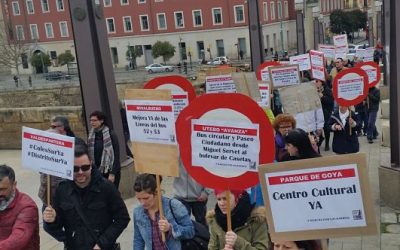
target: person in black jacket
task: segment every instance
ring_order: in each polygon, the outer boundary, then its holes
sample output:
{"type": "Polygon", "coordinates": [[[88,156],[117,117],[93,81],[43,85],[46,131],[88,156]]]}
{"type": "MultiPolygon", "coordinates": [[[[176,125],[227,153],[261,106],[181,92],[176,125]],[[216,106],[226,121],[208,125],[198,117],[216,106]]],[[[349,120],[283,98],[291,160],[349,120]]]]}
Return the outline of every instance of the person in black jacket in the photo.
{"type": "Polygon", "coordinates": [[[334,153],[341,154],[355,153],[359,151],[359,144],[358,137],[356,132],[358,128],[356,122],[357,118],[356,114],[347,107],[339,106],[339,109],[332,114],[329,124],[334,134],[333,136],[332,149],[334,153]]]}
{"type": "Polygon", "coordinates": [[[89,157],[93,162],[97,169],[98,168],[103,176],[110,181],[113,182],[118,190],[121,175],[121,171],[119,155],[119,145],[117,136],[114,131],[109,128],[106,123],[106,117],[104,113],[100,111],[95,111],[90,114],[90,124],[92,128],[89,133],[88,140],[89,157]]]}
{"type": "Polygon", "coordinates": [[[49,230],[59,230],[64,227],[66,236],[65,247],[68,250],[82,250],[95,249],[110,250],[115,249],[115,242],[122,232],[127,226],[130,220],[126,206],[119,193],[112,183],[103,178],[97,168],[92,165],[88,155],[87,145],[81,139],[77,138],[75,145],[74,172],[74,180],[65,180],[61,182],[56,190],[53,206],[46,207],[43,213],[43,219],[49,230]]]}
{"type": "Polygon", "coordinates": [[[373,139],[377,138],[378,134],[375,123],[377,118],[377,113],[379,109],[380,95],[380,91],[377,87],[373,87],[369,89],[369,90],[367,98],[368,121],[367,128],[367,138],[369,143],[373,143],[373,139]]]}
{"type": "Polygon", "coordinates": [[[330,134],[331,130],[329,127],[329,119],[333,111],[334,105],[334,100],[333,96],[332,91],[326,84],[326,83],[320,80],[316,80],[316,85],[318,93],[320,98],[323,111],[324,119],[324,124],[325,146],[325,151],[331,150],[330,149],[329,144],[330,138],[330,134]]]}

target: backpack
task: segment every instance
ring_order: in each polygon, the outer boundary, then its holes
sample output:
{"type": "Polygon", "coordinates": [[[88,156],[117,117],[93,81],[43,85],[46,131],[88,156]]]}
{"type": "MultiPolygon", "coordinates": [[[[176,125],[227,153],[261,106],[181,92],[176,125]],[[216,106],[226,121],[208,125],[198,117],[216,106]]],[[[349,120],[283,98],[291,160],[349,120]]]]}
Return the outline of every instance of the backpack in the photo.
{"type": "MultiPolygon", "coordinates": [[[[181,244],[182,250],[207,250],[210,237],[210,234],[207,227],[202,224],[192,220],[195,232],[194,237],[190,239],[183,239],[181,240],[181,244]]],[[[169,201],[169,205],[170,209],[175,221],[178,223],[178,222],[173,211],[171,203],[172,199],[170,200],[169,201]]]]}

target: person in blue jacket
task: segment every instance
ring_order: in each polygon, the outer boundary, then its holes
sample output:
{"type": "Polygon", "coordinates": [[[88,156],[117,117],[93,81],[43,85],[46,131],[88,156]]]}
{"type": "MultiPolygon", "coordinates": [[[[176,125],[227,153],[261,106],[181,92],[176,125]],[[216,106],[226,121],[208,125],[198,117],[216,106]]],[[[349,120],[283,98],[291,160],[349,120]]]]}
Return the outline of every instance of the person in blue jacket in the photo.
{"type": "Polygon", "coordinates": [[[158,204],[156,183],[156,179],[155,175],[149,174],[140,174],[136,179],[134,186],[136,197],[139,201],[140,205],[134,209],[133,215],[134,219],[134,226],[133,249],[138,250],[150,249],[155,250],[167,250],[172,249],[177,250],[181,250],[181,239],[190,239],[194,237],[194,226],[186,208],[178,199],[172,199],[162,196],[162,208],[164,215],[162,218],[160,215],[160,209],[158,204]],[[162,233],[164,233],[166,238],[164,243],[162,239],[162,233]]]}

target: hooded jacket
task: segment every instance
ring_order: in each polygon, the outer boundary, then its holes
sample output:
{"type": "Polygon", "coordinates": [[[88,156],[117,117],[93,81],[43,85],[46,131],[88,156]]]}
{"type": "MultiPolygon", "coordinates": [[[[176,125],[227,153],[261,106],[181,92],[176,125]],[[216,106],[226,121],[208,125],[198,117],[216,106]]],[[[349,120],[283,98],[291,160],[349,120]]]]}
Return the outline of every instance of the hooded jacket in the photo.
{"type": "Polygon", "coordinates": [[[52,223],[46,223],[50,231],[59,229],[64,227],[66,235],[66,249],[81,250],[93,249],[96,243],[104,250],[112,249],[118,237],[127,226],[130,220],[126,206],[119,193],[111,182],[104,179],[96,168],[92,166],[91,180],[89,184],[84,190],[79,188],[73,181],[67,180],[61,182],[58,187],[54,199],[54,208],[56,211],[56,221],[52,223]],[[76,210],[73,200],[75,197],[80,203],[81,209],[87,220],[90,224],[92,230],[96,235],[97,241],[92,237],[90,232],[76,210]]]}
{"type": "Polygon", "coordinates": [[[4,211],[0,211],[0,250],[39,250],[40,241],[39,234],[38,208],[33,200],[27,195],[16,190],[16,193],[14,199],[4,211]]]}

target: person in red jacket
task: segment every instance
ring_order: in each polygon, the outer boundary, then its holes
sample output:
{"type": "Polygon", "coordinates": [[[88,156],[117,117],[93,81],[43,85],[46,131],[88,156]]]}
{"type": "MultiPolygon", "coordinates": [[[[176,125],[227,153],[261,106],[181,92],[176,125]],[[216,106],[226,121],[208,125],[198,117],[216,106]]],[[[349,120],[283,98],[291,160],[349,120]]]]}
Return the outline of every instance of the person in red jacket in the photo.
{"type": "Polygon", "coordinates": [[[38,213],[38,209],[34,201],[27,195],[18,191],[16,187],[15,173],[13,169],[6,165],[0,165],[0,250],[39,250],[40,246],[38,213]]]}

